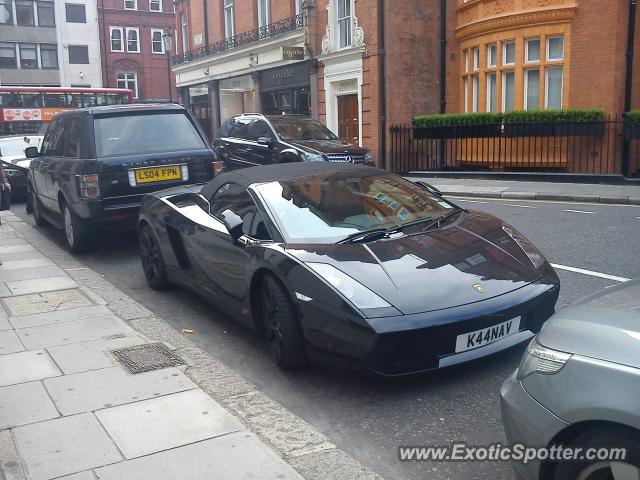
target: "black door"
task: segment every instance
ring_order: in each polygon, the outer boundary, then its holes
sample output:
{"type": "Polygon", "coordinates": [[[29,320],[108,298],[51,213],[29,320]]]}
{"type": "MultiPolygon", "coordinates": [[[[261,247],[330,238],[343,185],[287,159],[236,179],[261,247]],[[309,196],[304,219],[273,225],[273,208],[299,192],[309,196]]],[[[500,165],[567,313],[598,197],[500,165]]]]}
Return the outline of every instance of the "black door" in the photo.
{"type": "Polygon", "coordinates": [[[35,187],[39,198],[43,205],[48,209],[54,211],[58,210],[57,194],[53,192],[52,188],[54,171],[56,164],[64,155],[65,139],[65,133],[67,118],[61,117],[52,121],[43,142],[42,153],[38,165],[34,167],[35,187]]]}
{"type": "Polygon", "coordinates": [[[248,148],[254,143],[249,140],[250,136],[250,128],[253,120],[249,118],[240,117],[236,119],[228,137],[221,139],[221,147],[226,151],[225,160],[225,167],[230,170],[260,165],[255,159],[250,158],[251,153],[248,148]]]}
{"type": "Polygon", "coordinates": [[[265,165],[269,165],[274,163],[275,154],[275,134],[264,120],[260,119],[254,119],[249,128],[249,132],[248,136],[250,141],[246,147],[246,151],[247,157],[252,164],[265,165]],[[268,138],[271,144],[264,143],[268,138]]]}

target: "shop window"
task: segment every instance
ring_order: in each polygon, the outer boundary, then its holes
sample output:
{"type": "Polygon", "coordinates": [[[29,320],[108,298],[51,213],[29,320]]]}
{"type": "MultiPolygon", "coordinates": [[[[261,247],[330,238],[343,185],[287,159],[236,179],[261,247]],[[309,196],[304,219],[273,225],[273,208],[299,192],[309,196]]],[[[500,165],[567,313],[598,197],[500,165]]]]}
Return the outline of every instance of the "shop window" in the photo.
{"type": "Polygon", "coordinates": [[[139,36],[139,29],[132,27],[126,27],[127,45],[127,52],[132,53],[140,53],[139,36]]]}
{"type": "Polygon", "coordinates": [[[138,87],[137,74],[134,72],[121,72],[117,74],[117,88],[126,89],[132,90],[134,94],[134,98],[138,98],[138,87]]]}
{"type": "Polygon", "coordinates": [[[564,56],[564,42],[562,36],[555,36],[551,37],[547,37],[547,61],[554,61],[563,60],[564,56]]]}
{"type": "Polygon", "coordinates": [[[352,25],[351,0],[337,0],[337,7],[338,45],[340,49],[351,47],[351,33],[352,25]]]}
{"type": "Polygon", "coordinates": [[[37,49],[36,44],[21,43],[19,46],[20,56],[20,65],[22,69],[38,69],[37,53],[37,49]]]}
{"type": "Polygon", "coordinates": [[[54,44],[40,44],[40,51],[41,65],[43,69],[58,69],[58,65],[57,46],[54,44]]]}
{"type": "Polygon", "coordinates": [[[545,108],[550,109],[562,109],[563,82],[563,67],[547,67],[545,70],[545,108]]]}
{"type": "Polygon", "coordinates": [[[515,73],[512,71],[507,71],[502,73],[502,111],[505,112],[513,111],[515,102],[515,73]]]}
{"type": "Polygon", "coordinates": [[[65,5],[66,21],[70,23],[86,23],[86,14],[85,5],[81,4],[73,4],[67,3],[65,5]]]}
{"type": "Polygon", "coordinates": [[[13,25],[13,15],[12,0],[0,0],[0,25],[13,25]]]}
{"type": "Polygon", "coordinates": [[[123,27],[109,27],[110,31],[110,36],[111,52],[124,52],[123,45],[123,27]]]}
{"type": "Polygon", "coordinates": [[[540,76],[539,70],[526,70],[524,77],[524,89],[525,93],[524,98],[524,110],[535,110],[539,108],[539,98],[540,76]]]}
{"type": "Polygon", "coordinates": [[[88,46],[72,46],[68,46],[69,62],[71,64],[89,64],[88,46]]]}
{"type": "Polygon", "coordinates": [[[497,79],[496,73],[488,73],[487,76],[487,112],[495,112],[496,109],[497,79]]]}
{"type": "Polygon", "coordinates": [[[10,43],[2,42],[0,45],[0,68],[17,68],[16,51],[16,47],[14,43],[10,43]]]}
{"type": "Polygon", "coordinates": [[[503,42],[503,50],[502,65],[511,65],[515,64],[515,41],[503,42]]]}
{"type": "Polygon", "coordinates": [[[531,39],[525,39],[525,58],[526,63],[530,63],[539,62],[541,57],[540,54],[540,38],[533,38],[531,39]]]}

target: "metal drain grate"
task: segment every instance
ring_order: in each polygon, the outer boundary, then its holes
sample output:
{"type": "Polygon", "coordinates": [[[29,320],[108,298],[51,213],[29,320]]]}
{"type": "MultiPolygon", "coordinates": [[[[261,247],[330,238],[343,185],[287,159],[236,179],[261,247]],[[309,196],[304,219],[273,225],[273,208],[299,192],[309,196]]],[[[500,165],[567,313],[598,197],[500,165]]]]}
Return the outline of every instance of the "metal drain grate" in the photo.
{"type": "Polygon", "coordinates": [[[131,373],[136,374],[185,364],[184,360],[169,350],[165,344],[159,342],[118,349],[111,352],[131,373]]]}

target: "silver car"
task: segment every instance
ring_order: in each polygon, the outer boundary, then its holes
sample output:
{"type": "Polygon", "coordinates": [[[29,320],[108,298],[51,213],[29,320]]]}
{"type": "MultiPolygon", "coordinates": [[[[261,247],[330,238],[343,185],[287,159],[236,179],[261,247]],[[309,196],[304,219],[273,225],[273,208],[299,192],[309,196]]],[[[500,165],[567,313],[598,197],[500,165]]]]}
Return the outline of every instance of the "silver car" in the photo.
{"type": "Polygon", "coordinates": [[[626,458],[622,461],[606,459],[599,459],[557,462],[546,461],[520,462],[514,465],[519,478],[530,480],[640,480],[640,279],[592,295],[565,309],[551,318],[529,345],[519,367],[503,384],[501,390],[501,403],[503,423],[509,445],[522,444],[533,447],[549,447],[555,445],[582,448],[585,453],[592,447],[620,448],[626,450],[626,458]]]}

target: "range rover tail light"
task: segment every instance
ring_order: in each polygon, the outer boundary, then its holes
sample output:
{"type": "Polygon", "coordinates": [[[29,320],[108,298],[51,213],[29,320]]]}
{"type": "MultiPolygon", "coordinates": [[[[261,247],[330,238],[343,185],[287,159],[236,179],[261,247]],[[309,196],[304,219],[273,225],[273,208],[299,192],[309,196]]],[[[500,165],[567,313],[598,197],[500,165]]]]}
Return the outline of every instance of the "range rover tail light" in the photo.
{"type": "Polygon", "coordinates": [[[79,187],[80,197],[84,199],[91,199],[100,198],[99,175],[95,174],[90,175],[82,175],[78,176],[79,180],[79,187]]]}

